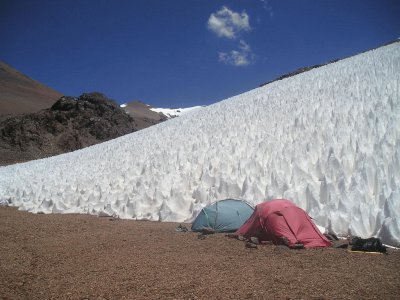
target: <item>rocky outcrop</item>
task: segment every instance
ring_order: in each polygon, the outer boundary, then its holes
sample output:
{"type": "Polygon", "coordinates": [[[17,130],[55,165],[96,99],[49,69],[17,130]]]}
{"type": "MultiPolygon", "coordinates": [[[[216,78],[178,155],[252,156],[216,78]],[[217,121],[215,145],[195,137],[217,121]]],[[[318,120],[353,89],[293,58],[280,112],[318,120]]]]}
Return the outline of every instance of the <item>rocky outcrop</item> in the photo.
{"type": "Polygon", "coordinates": [[[99,93],[84,94],[77,98],[73,97],[61,97],[51,108],[35,113],[8,117],[0,122],[0,161],[2,165],[42,158],[76,150],[82,148],[102,142],[136,131],[137,125],[133,118],[111,100],[99,93]]]}
{"type": "Polygon", "coordinates": [[[267,82],[260,85],[260,87],[264,86],[273,82],[281,80],[297,75],[301,73],[306,72],[315,68],[318,68],[325,65],[336,62],[339,60],[337,59],[324,64],[320,64],[304,67],[297,69],[296,70],[282,75],[273,80],[267,82]]]}

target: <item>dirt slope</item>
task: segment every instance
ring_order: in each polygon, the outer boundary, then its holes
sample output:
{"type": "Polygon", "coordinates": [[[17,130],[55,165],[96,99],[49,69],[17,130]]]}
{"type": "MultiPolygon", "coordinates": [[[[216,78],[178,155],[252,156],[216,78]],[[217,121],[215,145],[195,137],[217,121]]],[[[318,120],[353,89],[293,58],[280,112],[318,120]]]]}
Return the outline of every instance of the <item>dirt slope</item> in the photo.
{"type": "Polygon", "coordinates": [[[42,109],[49,108],[62,96],[62,94],[24,75],[5,63],[0,61],[0,116],[11,114],[11,115],[36,112],[42,109]]]}
{"type": "Polygon", "coordinates": [[[123,106],[121,106],[129,115],[133,117],[137,125],[138,130],[157,124],[164,121],[168,119],[165,115],[150,110],[150,106],[140,101],[132,101],[127,103],[123,106]]]}

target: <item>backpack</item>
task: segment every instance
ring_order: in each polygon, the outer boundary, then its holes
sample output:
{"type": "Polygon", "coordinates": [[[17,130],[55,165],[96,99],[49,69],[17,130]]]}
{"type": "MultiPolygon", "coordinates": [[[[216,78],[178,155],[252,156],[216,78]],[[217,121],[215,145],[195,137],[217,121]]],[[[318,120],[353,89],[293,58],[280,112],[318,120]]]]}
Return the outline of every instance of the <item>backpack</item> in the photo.
{"type": "Polygon", "coordinates": [[[386,253],[386,247],[384,246],[379,238],[373,238],[363,239],[359,237],[353,237],[351,241],[352,248],[350,250],[354,251],[375,252],[386,253]]]}

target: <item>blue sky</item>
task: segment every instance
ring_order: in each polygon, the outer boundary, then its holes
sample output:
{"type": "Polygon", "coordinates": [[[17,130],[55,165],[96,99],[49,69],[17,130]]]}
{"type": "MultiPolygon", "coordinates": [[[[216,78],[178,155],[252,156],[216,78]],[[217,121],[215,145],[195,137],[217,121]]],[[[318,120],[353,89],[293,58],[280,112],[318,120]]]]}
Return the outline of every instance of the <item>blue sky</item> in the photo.
{"type": "Polygon", "coordinates": [[[206,0],[138,0],[123,1],[87,0],[26,0],[0,0],[0,59],[33,78],[67,95],[77,96],[84,92],[99,91],[121,103],[138,99],[157,107],[183,107],[213,103],[249,90],[280,75],[298,68],[352,55],[373,48],[400,37],[400,0],[394,0],[246,0],[228,1],[206,0]]]}

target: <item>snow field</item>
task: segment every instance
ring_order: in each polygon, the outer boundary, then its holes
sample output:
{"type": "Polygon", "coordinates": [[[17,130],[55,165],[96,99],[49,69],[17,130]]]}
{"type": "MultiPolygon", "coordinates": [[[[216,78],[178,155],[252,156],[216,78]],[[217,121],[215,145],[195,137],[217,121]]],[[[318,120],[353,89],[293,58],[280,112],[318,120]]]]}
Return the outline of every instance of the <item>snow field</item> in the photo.
{"type": "Polygon", "coordinates": [[[99,215],[110,215],[127,218],[180,222],[194,218],[203,206],[211,202],[229,197],[242,198],[253,204],[276,198],[287,198],[306,210],[318,224],[339,235],[378,236],[387,244],[399,246],[400,239],[400,43],[396,43],[273,83],[143,130],[114,140],[60,156],[0,168],[0,201],[8,201],[11,205],[36,213],[87,213],[99,215]]]}
{"type": "Polygon", "coordinates": [[[202,108],[204,106],[193,106],[195,107],[179,108],[174,109],[166,108],[151,108],[149,109],[155,112],[160,113],[161,113],[170,118],[181,116],[189,112],[193,112],[194,111],[202,108]]]}

